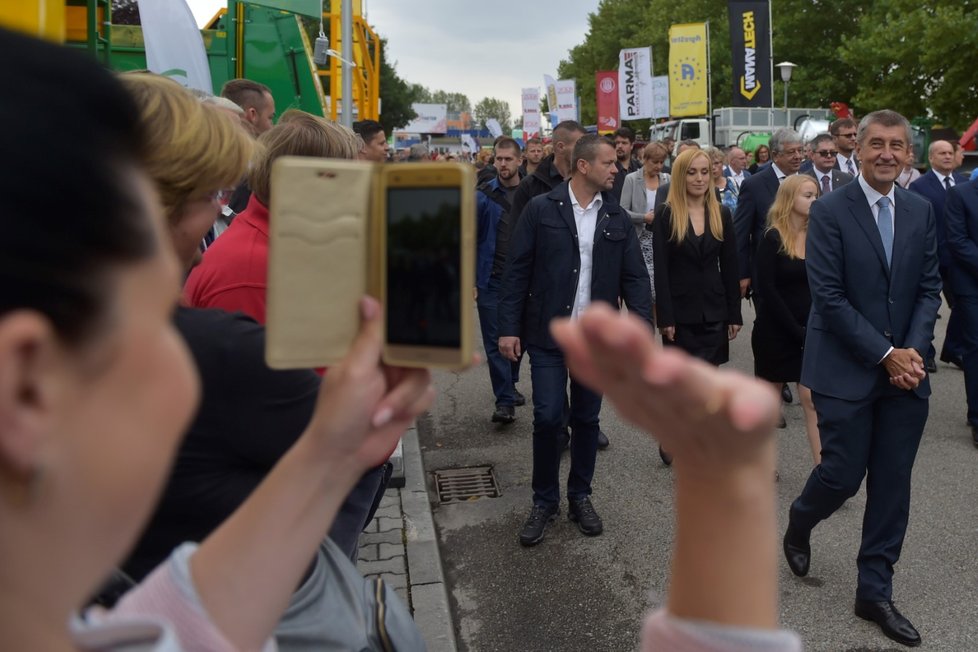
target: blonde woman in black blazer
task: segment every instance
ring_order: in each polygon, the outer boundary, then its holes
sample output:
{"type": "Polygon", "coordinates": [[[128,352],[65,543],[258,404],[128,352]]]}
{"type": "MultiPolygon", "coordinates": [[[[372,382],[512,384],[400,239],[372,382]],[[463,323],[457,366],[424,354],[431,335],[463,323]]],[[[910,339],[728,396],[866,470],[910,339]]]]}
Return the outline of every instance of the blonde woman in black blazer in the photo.
{"type": "Polygon", "coordinates": [[[735,338],[742,325],[740,302],[736,240],[730,211],[717,201],[712,179],[710,158],[701,150],[686,150],[675,160],[667,203],[658,208],[652,224],[655,274],[656,320],[665,344],[677,346],[697,357],[716,365],[729,361],[729,341],[735,338]]]}

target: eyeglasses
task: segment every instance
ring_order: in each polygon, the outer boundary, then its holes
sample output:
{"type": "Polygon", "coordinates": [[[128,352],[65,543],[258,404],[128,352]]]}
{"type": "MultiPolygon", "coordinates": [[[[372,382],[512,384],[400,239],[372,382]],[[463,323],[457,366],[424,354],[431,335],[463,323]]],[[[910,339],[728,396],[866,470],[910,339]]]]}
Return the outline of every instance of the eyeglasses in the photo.
{"type": "Polygon", "coordinates": [[[857,134],[855,133],[857,132],[851,132],[849,133],[841,133],[837,134],[838,137],[847,138],[855,138],[857,134]]]}
{"type": "Polygon", "coordinates": [[[834,150],[816,150],[816,154],[823,157],[834,157],[838,155],[838,151],[834,150]]]}

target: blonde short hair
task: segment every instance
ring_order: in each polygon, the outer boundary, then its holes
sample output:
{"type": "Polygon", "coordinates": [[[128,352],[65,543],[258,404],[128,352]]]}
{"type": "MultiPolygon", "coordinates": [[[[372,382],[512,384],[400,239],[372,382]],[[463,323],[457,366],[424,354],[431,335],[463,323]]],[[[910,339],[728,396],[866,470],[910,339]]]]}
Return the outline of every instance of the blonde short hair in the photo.
{"type": "Polygon", "coordinates": [[[263,203],[268,205],[270,198],[270,181],[272,165],[276,159],[282,156],[301,156],[327,158],[356,159],[362,142],[352,130],[330,120],[291,108],[284,113],[277,124],[258,138],[262,149],[249,174],[249,181],[253,194],[263,203]]]}
{"type": "Polygon", "coordinates": [[[255,148],[254,140],[241,128],[240,121],[214,106],[202,104],[183,87],[171,79],[148,72],[121,73],[120,79],[138,105],[147,140],[144,168],[157,187],[167,217],[172,220],[178,218],[187,201],[200,198],[211,192],[235,186],[244,176],[255,148]]]}

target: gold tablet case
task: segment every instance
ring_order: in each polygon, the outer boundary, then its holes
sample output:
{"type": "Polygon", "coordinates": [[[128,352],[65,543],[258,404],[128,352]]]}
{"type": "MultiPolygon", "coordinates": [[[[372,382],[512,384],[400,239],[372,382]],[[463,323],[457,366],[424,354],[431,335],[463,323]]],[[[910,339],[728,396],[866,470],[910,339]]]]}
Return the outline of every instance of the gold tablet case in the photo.
{"type": "Polygon", "coordinates": [[[385,299],[385,180],[395,167],[401,172],[451,168],[452,176],[462,170],[461,193],[461,350],[448,357],[419,346],[414,356],[403,347],[394,347],[396,355],[390,356],[385,334],[385,362],[408,366],[459,368],[469,364],[472,356],[474,264],[474,171],[458,164],[430,164],[376,165],[363,162],[302,157],[280,157],[273,165],[271,181],[269,270],[268,268],[266,362],[273,369],[333,366],[346,356],[359,328],[359,299],[365,294],[385,299]]]}

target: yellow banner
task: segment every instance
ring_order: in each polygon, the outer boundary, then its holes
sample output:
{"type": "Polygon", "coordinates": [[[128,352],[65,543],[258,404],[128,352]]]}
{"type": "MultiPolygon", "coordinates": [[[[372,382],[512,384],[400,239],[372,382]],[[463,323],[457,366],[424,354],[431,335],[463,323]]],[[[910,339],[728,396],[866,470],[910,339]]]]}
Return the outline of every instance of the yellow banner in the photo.
{"type": "Polygon", "coordinates": [[[669,32],[669,82],[670,116],[675,117],[706,115],[708,110],[707,70],[707,28],[705,23],[671,25],[669,32]]]}

